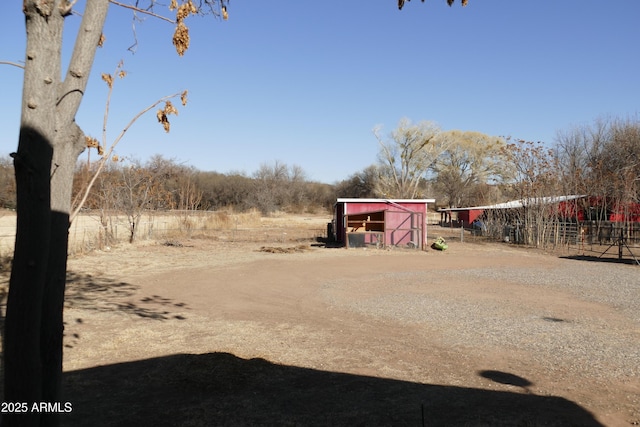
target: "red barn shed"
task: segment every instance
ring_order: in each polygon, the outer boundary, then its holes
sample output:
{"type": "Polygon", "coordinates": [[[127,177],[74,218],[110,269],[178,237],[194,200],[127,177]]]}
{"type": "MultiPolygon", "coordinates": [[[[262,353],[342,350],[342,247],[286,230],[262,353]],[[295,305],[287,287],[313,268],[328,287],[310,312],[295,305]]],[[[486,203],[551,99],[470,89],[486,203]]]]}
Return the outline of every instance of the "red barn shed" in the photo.
{"type": "Polygon", "coordinates": [[[427,217],[428,203],[435,203],[435,199],[380,199],[338,198],[335,206],[332,227],[334,240],[348,247],[364,247],[368,246],[385,247],[391,246],[413,248],[424,250],[427,246],[427,217]]]}

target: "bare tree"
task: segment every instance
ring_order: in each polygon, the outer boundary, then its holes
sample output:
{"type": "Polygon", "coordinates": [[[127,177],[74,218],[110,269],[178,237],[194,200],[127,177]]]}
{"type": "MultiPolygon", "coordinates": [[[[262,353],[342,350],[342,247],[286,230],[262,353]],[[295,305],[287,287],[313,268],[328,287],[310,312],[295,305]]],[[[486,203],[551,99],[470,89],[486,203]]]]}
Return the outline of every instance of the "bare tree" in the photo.
{"type": "Polygon", "coordinates": [[[156,197],[156,201],[154,209],[177,209],[181,219],[181,225],[185,231],[189,231],[193,225],[191,219],[195,211],[202,208],[203,198],[204,193],[202,189],[198,188],[195,176],[196,172],[195,168],[186,166],[178,163],[172,159],[166,159],[160,155],[154,155],[147,163],[145,167],[160,184],[157,191],[158,195],[163,194],[163,197],[156,197]]]}
{"type": "Polygon", "coordinates": [[[337,184],[336,189],[336,193],[338,197],[367,198],[377,196],[376,192],[377,182],[379,176],[378,167],[375,165],[371,165],[361,171],[355,173],[345,180],[344,180],[337,184]]]}
{"type": "MultiPolygon", "coordinates": [[[[84,92],[109,5],[108,0],[87,2],[80,30],[66,76],[61,80],[62,71],[61,60],[63,24],[72,7],[65,1],[27,1],[23,5],[26,21],[27,42],[20,130],[17,153],[13,154],[17,188],[17,221],[16,240],[6,315],[4,351],[5,371],[5,400],[18,402],[59,401],[62,369],[62,319],[67,257],[69,218],[73,173],[77,157],[85,148],[84,135],[74,119],[84,92]]],[[[5,424],[39,425],[41,416],[37,412],[18,416],[5,415],[5,424]]],[[[57,416],[49,413],[45,418],[57,416]]]]}
{"type": "Polygon", "coordinates": [[[466,203],[482,203],[481,199],[476,201],[475,193],[478,185],[501,181],[510,175],[509,165],[504,154],[505,142],[501,139],[477,132],[467,131],[454,131],[442,132],[440,138],[447,140],[447,148],[439,157],[435,163],[433,168],[435,175],[435,185],[446,198],[450,207],[458,207],[466,203]]]}
{"type": "MultiPolygon", "coordinates": [[[[561,194],[561,181],[558,171],[557,158],[551,150],[538,143],[521,140],[509,141],[504,150],[504,154],[514,167],[514,176],[511,182],[512,197],[516,198],[522,202],[523,208],[508,212],[510,223],[517,227],[523,243],[539,247],[544,246],[550,233],[557,225],[559,220],[557,208],[559,204],[550,202],[552,198],[561,194]]],[[[497,222],[506,223],[505,218],[497,218],[497,222]]]]}
{"type": "Polygon", "coordinates": [[[563,193],[568,194],[583,194],[602,198],[597,207],[589,205],[594,201],[584,199],[575,201],[576,209],[582,209],[586,211],[588,219],[593,220],[606,218],[606,204],[607,185],[608,178],[604,176],[601,162],[601,158],[608,139],[608,122],[600,118],[590,126],[579,126],[566,131],[561,131],[557,134],[554,148],[557,156],[559,168],[558,172],[562,177],[563,193]]]}
{"type": "Polygon", "coordinates": [[[13,166],[9,157],[2,157],[0,160],[0,205],[4,208],[15,208],[16,200],[15,178],[13,174],[13,166]]]}
{"type": "Polygon", "coordinates": [[[602,151],[598,163],[609,178],[609,191],[619,203],[626,204],[638,200],[640,176],[640,123],[627,120],[614,120],[610,125],[606,149],[602,151]]]}
{"type": "MultiPolygon", "coordinates": [[[[89,195],[85,204],[89,208],[98,212],[101,229],[101,233],[99,243],[100,246],[109,246],[115,243],[117,239],[118,207],[118,192],[120,172],[120,166],[119,162],[109,162],[97,176],[93,190],[89,195]]],[[[94,175],[96,172],[96,165],[85,165],[83,169],[87,168],[89,174],[94,175]]],[[[84,176],[87,172],[81,172],[84,176]]],[[[86,179],[83,175],[83,179],[86,179]]]]}
{"type": "Polygon", "coordinates": [[[254,207],[266,214],[285,208],[300,209],[304,206],[306,199],[305,189],[306,175],[303,169],[299,165],[290,166],[280,161],[276,161],[271,165],[264,163],[260,167],[254,174],[254,189],[250,203],[254,207]]]}
{"type": "Polygon", "coordinates": [[[119,167],[119,172],[120,178],[116,186],[117,195],[118,211],[122,212],[126,215],[129,227],[129,242],[132,243],[136,238],[141,218],[145,212],[150,212],[159,206],[167,205],[170,201],[170,194],[163,189],[162,185],[162,181],[159,179],[161,175],[157,174],[150,168],[141,166],[138,162],[133,162],[128,165],[119,167]]]}
{"type": "Polygon", "coordinates": [[[378,160],[378,168],[379,174],[376,192],[384,197],[403,198],[414,198],[420,195],[420,189],[427,172],[432,168],[436,160],[446,149],[450,141],[445,138],[440,138],[441,132],[437,124],[426,120],[414,125],[410,120],[405,118],[400,121],[397,128],[390,134],[390,138],[385,141],[380,135],[381,127],[376,127],[373,131],[379,145],[378,160]]]}
{"type": "Polygon", "coordinates": [[[229,207],[242,210],[249,207],[249,198],[253,188],[253,183],[252,179],[244,174],[239,172],[224,174],[212,172],[200,172],[195,175],[195,180],[198,187],[202,192],[203,201],[202,202],[203,206],[207,208],[218,209],[225,207],[229,207]]]}
{"type": "Polygon", "coordinates": [[[629,218],[625,210],[640,199],[640,188],[638,184],[640,180],[640,122],[636,119],[599,118],[590,125],[579,126],[567,132],[559,133],[556,139],[556,150],[563,177],[563,182],[568,191],[579,194],[587,194],[593,197],[588,201],[587,218],[599,221],[607,218],[609,212],[616,212],[624,218],[629,218]]]}

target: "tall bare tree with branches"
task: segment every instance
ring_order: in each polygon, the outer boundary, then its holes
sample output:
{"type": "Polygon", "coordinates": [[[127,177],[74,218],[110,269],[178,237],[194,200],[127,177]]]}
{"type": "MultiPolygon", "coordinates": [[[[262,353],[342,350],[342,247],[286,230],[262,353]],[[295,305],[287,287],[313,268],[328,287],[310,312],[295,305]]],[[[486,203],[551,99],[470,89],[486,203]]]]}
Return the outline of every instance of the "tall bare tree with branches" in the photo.
{"type": "Polygon", "coordinates": [[[396,129],[392,131],[389,138],[385,140],[380,134],[381,127],[374,128],[373,132],[379,144],[378,161],[378,168],[377,193],[384,197],[401,198],[414,198],[418,197],[427,172],[435,163],[437,159],[447,148],[450,140],[441,137],[441,131],[438,125],[429,121],[423,121],[414,125],[410,120],[405,118],[400,121],[396,129]]]}
{"type": "Polygon", "coordinates": [[[503,139],[491,136],[478,132],[453,130],[444,133],[439,137],[448,141],[447,148],[439,157],[433,167],[435,175],[435,187],[445,196],[450,207],[458,207],[474,203],[481,204],[486,202],[475,196],[480,186],[495,181],[502,181],[506,179],[512,174],[511,165],[504,154],[505,143],[503,139]]]}

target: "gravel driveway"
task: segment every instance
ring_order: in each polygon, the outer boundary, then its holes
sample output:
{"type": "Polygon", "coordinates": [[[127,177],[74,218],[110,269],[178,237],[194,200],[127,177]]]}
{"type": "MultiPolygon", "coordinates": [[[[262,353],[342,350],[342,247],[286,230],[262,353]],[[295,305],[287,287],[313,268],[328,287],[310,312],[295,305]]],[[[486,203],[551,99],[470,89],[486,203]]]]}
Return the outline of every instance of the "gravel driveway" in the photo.
{"type": "Polygon", "coordinates": [[[78,273],[69,288],[65,369],[75,410],[69,425],[82,425],[82,417],[110,409],[116,426],[131,421],[113,408],[123,401],[136,402],[141,418],[133,418],[139,425],[162,421],[158,425],[318,425],[554,425],[639,425],[640,417],[640,267],[615,263],[582,261],[528,251],[501,244],[450,243],[449,250],[420,252],[317,248],[280,254],[261,251],[259,245],[190,241],[179,247],[152,245],[129,247],[72,260],[69,269],[78,273]],[[237,374],[242,379],[234,389],[210,387],[222,378],[235,384],[237,374]],[[119,390],[97,396],[95,386],[106,382],[119,390]],[[181,400],[174,393],[176,383],[185,384],[181,400]],[[129,381],[143,369],[143,381],[129,381]],[[250,379],[237,372],[253,372],[250,379]],[[165,376],[173,371],[180,379],[165,376]],[[153,399],[144,398],[152,388],[153,399]],[[197,403],[185,396],[199,396],[197,403]]]}

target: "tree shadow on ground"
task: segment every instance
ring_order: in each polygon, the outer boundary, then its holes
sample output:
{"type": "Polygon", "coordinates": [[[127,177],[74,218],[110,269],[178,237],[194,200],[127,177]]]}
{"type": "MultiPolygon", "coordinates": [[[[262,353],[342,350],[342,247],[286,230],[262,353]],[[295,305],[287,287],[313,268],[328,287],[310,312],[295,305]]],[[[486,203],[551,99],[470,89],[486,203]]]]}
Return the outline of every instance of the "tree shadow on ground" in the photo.
{"type": "MultiPolygon", "coordinates": [[[[70,271],[67,275],[65,298],[65,307],[96,311],[120,311],[142,317],[163,320],[175,318],[167,307],[183,308],[187,305],[183,303],[176,303],[169,299],[156,295],[141,298],[136,304],[123,299],[132,298],[141,287],[130,283],[118,281],[107,277],[97,277],[90,274],[83,274],[70,271]]],[[[1,277],[0,282],[0,326],[3,326],[8,290],[8,277],[1,277]]]]}
{"type": "MultiPolygon", "coordinates": [[[[130,301],[135,298],[140,286],[102,276],[98,277],[90,274],[84,274],[68,271],[65,295],[65,308],[76,308],[86,310],[105,312],[119,312],[143,318],[158,320],[185,320],[184,311],[189,309],[187,305],[158,295],[145,296],[141,297],[135,302],[130,301]]],[[[3,338],[9,278],[5,276],[0,276],[0,343],[3,338]]],[[[76,318],[74,322],[81,323],[85,321],[81,318],[76,318]]],[[[0,363],[0,377],[4,376],[0,363]]],[[[3,351],[0,347],[0,359],[3,351]]],[[[72,346],[65,343],[66,348],[72,346]]]]}
{"type": "MultiPolygon", "coordinates": [[[[65,400],[72,404],[73,411],[62,416],[63,425],[72,426],[389,426],[601,426],[589,412],[572,402],[559,397],[426,384],[316,370],[275,364],[262,359],[242,359],[227,353],[181,354],[92,368],[65,373],[65,400]]],[[[481,371],[479,375],[524,386],[531,383],[514,375],[495,371],[481,371]]]]}
{"type": "Polygon", "coordinates": [[[118,311],[140,317],[158,320],[168,320],[172,319],[185,320],[184,316],[173,311],[176,310],[182,312],[187,308],[186,304],[156,295],[140,297],[135,303],[131,301],[141,287],[136,285],[101,276],[97,277],[90,274],[82,274],[68,271],[65,298],[65,307],[105,312],[112,311],[118,311]]]}
{"type": "Polygon", "coordinates": [[[598,256],[582,255],[569,255],[567,256],[562,256],[559,258],[565,259],[594,262],[611,263],[631,265],[638,265],[638,262],[633,258],[621,258],[609,256],[603,257],[598,256]]]}
{"type": "MultiPolygon", "coordinates": [[[[65,297],[65,308],[76,308],[86,310],[105,312],[119,312],[143,318],[163,321],[168,320],[185,320],[184,311],[189,309],[187,304],[157,295],[145,296],[136,296],[140,286],[101,276],[97,277],[90,274],[82,274],[70,271],[67,274],[65,297]],[[130,302],[134,297],[139,299],[135,302],[130,302]]],[[[5,318],[8,290],[9,276],[0,274],[0,343],[4,344],[4,336],[5,318]]],[[[80,339],[79,335],[74,333],[73,336],[67,336],[65,347],[70,348],[80,339]]],[[[0,385],[4,382],[3,348],[0,344],[0,385]]],[[[84,323],[84,318],[78,317],[73,321],[77,323],[84,323]]],[[[4,396],[2,387],[0,387],[0,397],[4,396]]]]}

